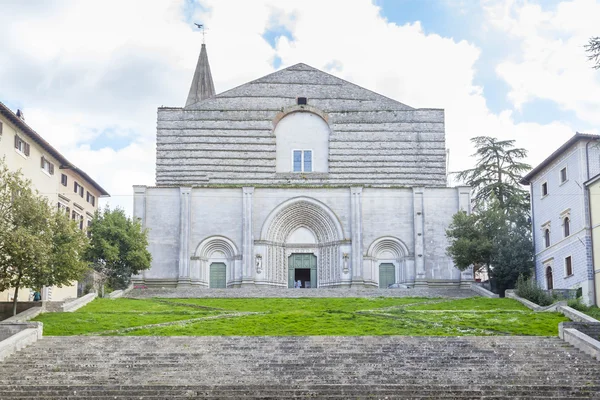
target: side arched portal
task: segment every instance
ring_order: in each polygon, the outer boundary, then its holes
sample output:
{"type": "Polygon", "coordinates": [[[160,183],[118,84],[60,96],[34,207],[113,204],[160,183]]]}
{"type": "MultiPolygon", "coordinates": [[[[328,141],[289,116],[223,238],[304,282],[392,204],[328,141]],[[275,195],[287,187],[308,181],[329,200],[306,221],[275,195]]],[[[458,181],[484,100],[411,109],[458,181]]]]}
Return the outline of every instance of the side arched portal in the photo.
{"type": "Polygon", "coordinates": [[[399,283],[408,283],[411,273],[407,270],[411,267],[407,261],[409,254],[408,248],[400,239],[390,236],[377,238],[369,247],[365,260],[370,263],[370,274],[379,287],[386,287],[390,284],[399,283]],[[382,278],[386,283],[382,286],[382,278]]]}
{"type": "Polygon", "coordinates": [[[341,224],[333,211],[320,201],[306,197],[299,197],[288,200],[276,207],[267,218],[262,228],[260,242],[265,248],[265,257],[261,274],[258,278],[262,282],[288,287],[290,280],[289,260],[297,260],[302,257],[291,255],[311,254],[316,257],[316,278],[311,278],[312,282],[317,281],[319,287],[339,285],[342,280],[342,255],[340,247],[344,242],[344,234],[341,224]]]}
{"type": "Polygon", "coordinates": [[[239,269],[240,257],[237,247],[231,240],[223,236],[211,236],[206,238],[197,246],[191,261],[191,278],[192,284],[214,287],[223,287],[222,281],[224,280],[224,286],[229,287],[233,286],[237,280],[236,273],[239,269]],[[211,276],[213,281],[211,285],[211,276]]]}

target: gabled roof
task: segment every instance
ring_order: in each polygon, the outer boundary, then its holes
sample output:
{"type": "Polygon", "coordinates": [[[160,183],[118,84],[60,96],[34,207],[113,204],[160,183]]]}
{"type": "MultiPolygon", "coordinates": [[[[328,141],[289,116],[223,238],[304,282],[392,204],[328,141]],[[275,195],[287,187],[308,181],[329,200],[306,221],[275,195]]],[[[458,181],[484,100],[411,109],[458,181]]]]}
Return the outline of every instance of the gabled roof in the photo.
{"type": "Polygon", "coordinates": [[[311,98],[317,91],[322,99],[326,91],[326,97],[340,99],[341,94],[345,100],[375,100],[389,105],[398,110],[414,110],[414,108],[395,100],[360,86],[303,63],[298,63],[236,87],[195,104],[186,104],[185,108],[194,109],[200,109],[205,101],[212,99],[238,97],[287,97],[304,96],[311,98]]]}
{"type": "Polygon", "coordinates": [[[600,135],[596,135],[580,133],[576,132],[577,133],[555,151],[547,158],[541,163],[521,179],[520,183],[524,185],[530,184],[532,179],[540,172],[573,145],[582,140],[589,141],[600,140],[600,135]]]}
{"type": "Polygon", "coordinates": [[[70,169],[77,173],[101,193],[101,197],[110,197],[110,195],[97,183],[87,174],[70,162],[59,152],[45,140],[35,131],[4,104],[0,101],[0,114],[2,114],[18,128],[27,134],[31,139],[37,143],[46,151],[56,159],[58,160],[61,169],[70,169]]]}

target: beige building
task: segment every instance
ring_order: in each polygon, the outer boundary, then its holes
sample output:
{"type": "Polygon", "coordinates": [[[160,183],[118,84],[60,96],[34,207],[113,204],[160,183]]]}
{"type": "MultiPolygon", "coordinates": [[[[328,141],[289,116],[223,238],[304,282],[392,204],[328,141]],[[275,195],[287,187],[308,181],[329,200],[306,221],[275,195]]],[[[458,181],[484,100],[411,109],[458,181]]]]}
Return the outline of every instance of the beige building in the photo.
{"type": "Polygon", "coordinates": [[[590,214],[591,241],[592,247],[592,262],[595,302],[596,305],[600,305],[600,173],[584,184],[587,188],[590,214]]]}
{"type": "MultiPolygon", "coordinates": [[[[78,221],[81,229],[85,229],[91,221],[93,214],[97,209],[99,197],[109,197],[107,192],[88,175],[70,162],[27,124],[21,111],[13,112],[7,106],[0,102],[0,153],[11,170],[21,170],[24,176],[31,181],[34,187],[60,209],[65,210],[71,218],[78,221]]],[[[77,297],[77,282],[70,286],[44,288],[42,295],[44,300],[60,301],[66,298],[77,297]]],[[[11,301],[14,292],[11,290],[0,293],[0,301],[11,301]]],[[[27,301],[30,296],[30,290],[26,289],[19,292],[19,301],[27,301]]]]}

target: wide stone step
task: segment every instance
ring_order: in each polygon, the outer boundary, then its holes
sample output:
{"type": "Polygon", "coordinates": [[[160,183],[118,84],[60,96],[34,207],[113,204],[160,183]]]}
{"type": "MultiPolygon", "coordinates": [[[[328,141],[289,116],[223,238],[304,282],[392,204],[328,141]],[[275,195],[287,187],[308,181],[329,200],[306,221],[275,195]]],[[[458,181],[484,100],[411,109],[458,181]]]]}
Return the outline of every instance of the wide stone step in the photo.
{"type": "Polygon", "coordinates": [[[336,398],[440,398],[469,399],[476,398],[521,399],[600,398],[600,364],[585,354],[556,338],[534,337],[396,337],[47,337],[7,359],[0,369],[0,399],[162,399],[219,398],[228,399],[251,398],[336,398]]]}
{"type": "Polygon", "coordinates": [[[351,395],[364,395],[423,396],[433,396],[437,398],[471,397],[484,397],[492,393],[501,393],[506,398],[513,398],[529,395],[534,391],[537,397],[556,398],[571,398],[575,396],[587,396],[592,393],[600,393],[600,386],[591,386],[583,388],[545,386],[541,385],[516,386],[502,385],[491,385],[484,388],[467,388],[460,386],[445,386],[427,385],[423,386],[391,385],[375,387],[363,385],[318,385],[302,388],[286,388],[279,385],[268,386],[224,387],[217,388],[208,386],[121,386],[117,387],[105,386],[73,386],[66,388],[59,388],[51,386],[39,386],[31,387],[26,390],[12,387],[3,388],[0,393],[5,398],[22,398],[44,393],[45,397],[62,397],[76,396],[80,398],[103,397],[132,397],[143,398],[161,396],[177,397],[212,396],[234,397],[286,395],[292,397],[316,395],[323,396],[331,395],[338,396],[342,394],[351,395]]]}

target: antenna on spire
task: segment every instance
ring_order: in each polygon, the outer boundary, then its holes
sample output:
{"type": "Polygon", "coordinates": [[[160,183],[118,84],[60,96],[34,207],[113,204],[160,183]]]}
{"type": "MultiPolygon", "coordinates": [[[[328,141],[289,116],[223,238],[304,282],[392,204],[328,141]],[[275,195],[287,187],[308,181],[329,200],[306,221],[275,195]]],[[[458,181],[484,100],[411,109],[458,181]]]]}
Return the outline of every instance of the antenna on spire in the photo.
{"type": "Polygon", "coordinates": [[[202,30],[203,39],[202,40],[202,44],[205,44],[205,31],[207,30],[204,26],[204,24],[193,23],[198,27],[198,28],[202,30]]]}

